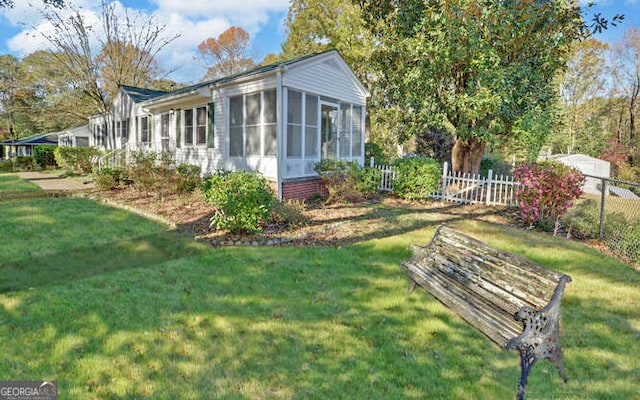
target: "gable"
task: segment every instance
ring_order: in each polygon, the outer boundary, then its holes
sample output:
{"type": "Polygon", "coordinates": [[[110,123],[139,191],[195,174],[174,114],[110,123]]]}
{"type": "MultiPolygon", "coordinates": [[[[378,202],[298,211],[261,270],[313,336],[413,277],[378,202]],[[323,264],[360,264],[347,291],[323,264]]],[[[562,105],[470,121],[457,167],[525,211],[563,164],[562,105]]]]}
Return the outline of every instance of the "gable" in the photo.
{"type": "Polygon", "coordinates": [[[337,51],[333,50],[303,60],[286,67],[283,77],[283,85],[289,87],[308,92],[337,99],[359,105],[365,105],[368,93],[351,69],[342,58],[337,51]]]}

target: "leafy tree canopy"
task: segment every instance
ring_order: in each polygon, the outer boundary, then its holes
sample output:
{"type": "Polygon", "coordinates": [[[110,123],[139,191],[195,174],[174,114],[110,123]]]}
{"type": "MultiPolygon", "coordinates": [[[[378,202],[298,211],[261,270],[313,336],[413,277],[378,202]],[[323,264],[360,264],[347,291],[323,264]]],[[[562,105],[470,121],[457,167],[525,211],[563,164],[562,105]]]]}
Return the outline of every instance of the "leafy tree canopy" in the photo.
{"type": "Polygon", "coordinates": [[[528,0],[516,1],[490,0],[480,3],[475,0],[436,0],[420,2],[382,2],[370,0],[362,3],[364,13],[379,45],[373,57],[385,88],[386,100],[406,111],[404,117],[412,119],[403,134],[413,136],[433,126],[447,130],[457,138],[452,155],[453,169],[461,171],[477,171],[486,144],[501,136],[513,135],[513,126],[522,118],[534,112],[546,112],[555,100],[554,75],[562,69],[573,42],[587,35],[579,8],[560,0],[548,1],[528,0]]]}

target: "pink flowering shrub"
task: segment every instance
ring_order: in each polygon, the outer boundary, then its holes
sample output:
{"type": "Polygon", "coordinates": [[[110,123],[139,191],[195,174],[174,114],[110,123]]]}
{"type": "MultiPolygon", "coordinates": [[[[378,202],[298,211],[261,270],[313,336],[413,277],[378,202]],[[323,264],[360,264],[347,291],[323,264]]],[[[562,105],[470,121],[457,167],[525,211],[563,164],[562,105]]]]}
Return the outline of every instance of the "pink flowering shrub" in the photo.
{"type": "Polygon", "coordinates": [[[521,183],[517,191],[517,197],[520,209],[520,216],[526,224],[547,228],[553,227],[554,236],[560,226],[560,221],[567,211],[582,194],[582,186],[584,182],[584,175],[577,170],[557,162],[544,162],[536,164],[520,166],[514,170],[515,179],[521,183]]]}

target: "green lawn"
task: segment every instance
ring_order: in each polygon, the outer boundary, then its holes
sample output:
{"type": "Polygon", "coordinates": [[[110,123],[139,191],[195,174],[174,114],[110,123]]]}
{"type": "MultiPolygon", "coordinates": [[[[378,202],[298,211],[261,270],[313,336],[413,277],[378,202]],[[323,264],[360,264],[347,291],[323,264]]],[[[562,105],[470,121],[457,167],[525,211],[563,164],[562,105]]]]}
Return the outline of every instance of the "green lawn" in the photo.
{"type": "Polygon", "coordinates": [[[40,191],[41,189],[36,185],[32,183],[25,180],[21,179],[15,174],[0,174],[0,201],[4,195],[4,197],[8,197],[9,194],[16,192],[25,192],[40,191]]]}
{"type": "MultiPolygon", "coordinates": [[[[58,380],[61,399],[412,399],[506,399],[515,397],[519,369],[516,353],[502,351],[424,292],[407,295],[407,282],[398,262],[409,257],[408,244],[428,242],[435,225],[351,246],[318,248],[211,248],[135,215],[74,197],[0,202],[0,380],[58,380]]],[[[636,360],[640,351],[640,272],[578,244],[540,234],[518,231],[488,223],[458,220],[455,224],[465,232],[573,276],[563,300],[563,343],[569,383],[564,385],[550,362],[536,364],[529,380],[528,399],[640,399],[640,375],[636,360]]]]}

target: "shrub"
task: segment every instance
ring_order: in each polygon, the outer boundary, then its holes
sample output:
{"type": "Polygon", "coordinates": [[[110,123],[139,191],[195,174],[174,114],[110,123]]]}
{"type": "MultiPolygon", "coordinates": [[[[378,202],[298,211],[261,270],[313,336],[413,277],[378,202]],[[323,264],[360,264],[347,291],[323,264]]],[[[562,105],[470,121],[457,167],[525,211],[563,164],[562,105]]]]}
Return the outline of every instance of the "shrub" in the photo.
{"type": "Polygon", "coordinates": [[[438,162],[430,158],[417,156],[407,157],[397,159],[394,163],[394,167],[396,171],[396,176],[393,183],[394,187],[394,192],[400,197],[409,200],[421,200],[429,198],[429,196],[437,191],[441,172],[441,168],[438,162]]]}
{"type": "Polygon", "coordinates": [[[352,162],[332,160],[323,160],[316,164],[315,168],[326,187],[329,194],[327,201],[328,202],[361,201],[372,196],[376,193],[380,183],[380,178],[375,178],[381,174],[378,170],[369,168],[361,168],[356,162],[352,162]]]}
{"type": "Polygon", "coordinates": [[[479,171],[480,175],[485,177],[488,176],[488,171],[492,169],[494,176],[505,175],[509,175],[513,167],[509,164],[499,159],[487,156],[482,158],[479,171]]]}
{"type": "Polygon", "coordinates": [[[219,229],[226,229],[232,232],[258,232],[262,230],[262,226],[269,218],[275,202],[275,196],[271,191],[266,180],[261,174],[242,171],[235,172],[219,172],[210,177],[207,185],[208,189],[205,193],[205,200],[217,208],[211,220],[211,225],[219,229]]]}
{"type": "Polygon", "coordinates": [[[55,149],[59,146],[53,145],[38,145],[34,147],[33,158],[34,160],[40,167],[45,168],[48,166],[56,166],[56,163],[54,153],[55,149]]]}
{"type": "Polygon", "coordinates": [[[297,228],[305,226],[309,223],[309,218],[304,214],[305,208],[305,202],[297,200],[285,200],[281,202],[275,202],[269,221],[269,223],[284,225],[290,228],[297,228]]]}
{"type": "Polygon", "coordinates": [[[122,185],[128,184],[128,181],[123,170],[116,168],[103,168],[98,172],[94,172],[94,181],[97,187],[102,190],[110,190],[122,185]]]}
{"type": "Polygon", "coordinates": [[[568,227],[569,231],[568,235],[572,235],[585,238],[595,238],[599,236],[600,205],[594,200],[589,199],[579,203],[565,214],[563,221],[568,227]]]}
{"type": "Polygon", "coordinates": [[[54,151],[55,162],[61,167],[75,173],[78,172],[83,174],[87,174],[91,173],[93,168],[96,157],[101,153],[96,149],[92,147],[74,147],[58,146],[54,151]]]}
{"type": "Polygon", "coordinates": [[[0,171],[11,172],[15,169],[15,170],[19,171],[32,170],[38,166],[35,164],[33,158],[30,156],[19,156],[10,160],[4,161],[0,163],[0,171]]]}
{"type": "Polygon", "coordinates": [[[365,164],[369,164],[372,156],[376,165],[383,165],[388,163],[388,161],[381,146],[375,143],[371,142],[365,142],[365,164]]]}
{"type": "Polygon", "coordinates": [[[525,223],[548,230],[552,228],[555,236],[560,226],[560,221],[575,200],[581,196],[584,177],[578,170],[557,162],[546,161],[542,163],[518,167],[514,171],[515,178],[521,183],[516,193],[520,208],[520,216],[525,223]]]}
{"type": "Polygon", "coordinates": [[[176,166],[177,182],[177,190],[181,192],[193,192],[200,184],[202,179],[200,175],[201,173],[201,169],[198,165],[183,164],[176,166]]]}

